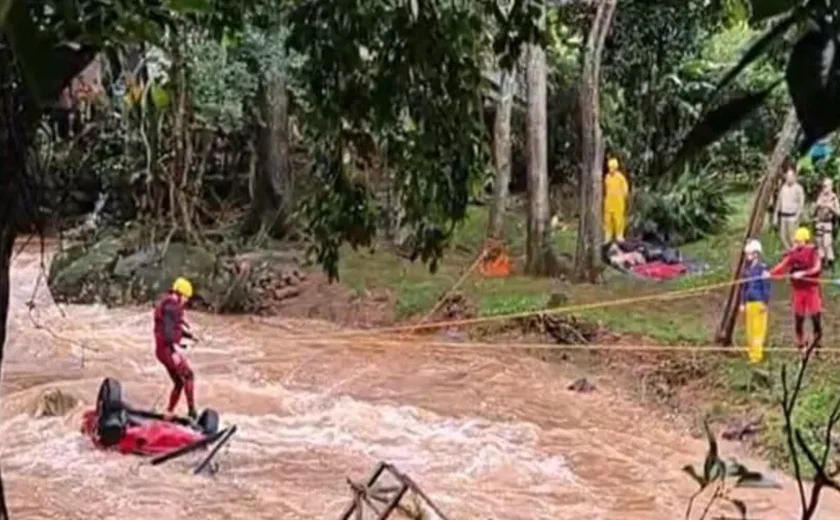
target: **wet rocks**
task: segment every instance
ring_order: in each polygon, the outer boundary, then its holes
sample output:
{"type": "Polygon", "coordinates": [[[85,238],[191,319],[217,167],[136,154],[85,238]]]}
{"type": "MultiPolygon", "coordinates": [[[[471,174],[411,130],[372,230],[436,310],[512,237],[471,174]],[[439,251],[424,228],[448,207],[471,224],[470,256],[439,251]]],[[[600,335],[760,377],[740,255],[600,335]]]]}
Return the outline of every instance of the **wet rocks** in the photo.
{"type": "Polygon", "coordinates": [[[55,417],[63,416],[78,406],[79,400],[74,396],[57,389],[52,389],[46,391],[39,396],[34,404],[32,412],[32,416],[36,418],[55,417]]]}
{"type": "Polygon", "coordinates": [[[589,393],[594,391],[597,389],[595,385],[588,380],[588,379],[584,377],[578,379],[569,385],[567,388],[569,390],[581,393],[589,393]]]}
{"type": "Polygon", "coordinates": [[[268,251],[264,256],[255,251],[246,256],[220,255],[205,249],[178,242],[160,243],[138,248],[129,237],[107,237],[93,243],[73,246],[58,252],[53,259],[48,278],[48,284],[56,301],[66,303],[120,305],[150,302],[167,289],[176,277],[185,276],[193,282],[196,292],[194,304],[198,307],[219,312],[263,312],[274,302],[287,300],[302,294],[301,284],[307,277],[295,264],[289,265],[289,259],[268,251]]]}

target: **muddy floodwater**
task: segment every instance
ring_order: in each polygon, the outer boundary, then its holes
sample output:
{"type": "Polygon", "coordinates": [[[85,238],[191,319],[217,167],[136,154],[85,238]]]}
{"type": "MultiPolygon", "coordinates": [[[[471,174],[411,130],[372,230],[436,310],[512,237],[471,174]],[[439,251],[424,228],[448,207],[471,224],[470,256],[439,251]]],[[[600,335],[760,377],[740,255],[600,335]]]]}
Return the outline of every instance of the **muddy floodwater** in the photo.
{"type": "MultiPolygon", "coordinates": [[[[3,375],[0,454],[13,519],[337,519],[350,497],[346,479],[363,480],[379,460],[391,462],[414,479],[451,519],[550,520],[566,519],[669,520],[681,517],[694,484],[679,468],[702,459],[705,446],[610,386],[608,380],[596,380],[598,391],[582,395],[565,389],[577,371],[519,354],[411,345],[400,347],[312,339],[314,332],[336,330],[328,323],[275,319],[268,323],[248,317],[223,317],[192,313],[188,319],[204,340],[189,355],[197,375],[197,404],[219,410],[223,423],[239,425],[239,431],[219,456],[219,472],[213,477],[193,477],[189,472],[193,457],[152,468],[143,459],[96,451],[79,432],[81,412],[93,403],[100,380],[108,375],[121,380],[125,398],[137,406],[162,406],[169,383],[152,350],[150,308],[55,307],[43,287],[37,246],[18,255],[13,263],[10,330],[3,375]],[[32,414],[41,394],[58,388],[82,401],[65,416],[35,419],[32,414]]],[[[783,491],[756,490],[739,494],[751,507],[751,519],[798,519],[798,498],[792,482],[778,475],[783,491]]],[[[840,518],[837,500],[826,500],[817,518],[840,518]]],[[[738,454],[737,447],[723,444],[724,453],[738,454]]]]}

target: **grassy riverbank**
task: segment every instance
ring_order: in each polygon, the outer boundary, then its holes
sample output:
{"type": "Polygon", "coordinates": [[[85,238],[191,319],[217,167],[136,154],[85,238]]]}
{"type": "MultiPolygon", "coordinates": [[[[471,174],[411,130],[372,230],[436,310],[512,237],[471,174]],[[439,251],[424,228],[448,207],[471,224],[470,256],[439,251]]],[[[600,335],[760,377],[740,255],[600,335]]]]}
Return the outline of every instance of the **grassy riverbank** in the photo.
{"type": "MultiPolygon", "coordinates": [[[[595,286],[572,284],[558,280],[536,279],[517,274],[503,279],[488,279],[472,273],[460,287],[480,315],[487,316],[545,309],[551,294],[560,294],[565,306],[603,302],[605,306],[576,313],[581,318],[600,321],[612,333],[640,338],[649,343],[676,345],[701,345],[711,343],[726,296],[726,287],[675,300],[655,299],[656,295],[723,282],[729,279],[747,220],[750,196],[741,194],[731,196],[733,212],[726,227],[719,233],[682,248],[682,252],[710,265],[707,273],[671,282],[655,284],[632,279],[612,270],[604,271],[604,283],[595,286]],[[645,301],[623,305],[605,305],[609,302],[640,297],[645,301]]],[[[692,358],[683,375],[673,377],[671,397],[681,405],[720,422],[731,422],[735,418],[762,419],[762,430],[753,440],[757,448],[774,461],[786,461],[777,404],[780,394],[779,374],[782,364],[795,362],[793,355],[771,352],[766,363],[760,368],[750,367],[740,355],[682,354],[678,351],[664,356],[671,367],[675,358],[692,358]]],[[[457,282],[473,262],[483,245],[487,219],[485,208],[473,208],[436,273],[431,275],[425,267],[400,259],[385,249],[375,252],[347,252],[342,261],[342,280],[356,291],[374,288],[385,289],[393,295],[398,319],[405,320],[425,314],[445,292],[457,282]]],[[[818,424],[826,418],[840,380],[835,356],[824,356],[813,366],[797,422],[818,424]]],[[[792,346],[792,325],[789,313],[787,287],[779,282],[774,287],[768,348],[792,346]]],[[[515,211],[507,221],[505,246],[519,268],[522,264],[525,238],[523,211],[515,211]]],[[[840,310],[836,287],[826,286],[826,345],[831,348],[840,331],[830,318],[840,310]]],[[[575,222],[570,222],[562,229],[556,230],[552,238],[557,251],[565,256],[574,254],[575,222]]],[[[763,241],[768,262],[774,262],[780,255],[779,241],[768,232],[763,241]]],[[[654,356],[650,369],[654,371],[664,363],[663,356],[654,356]]],[[[736,343],[742,343],[740,322],[736,334],[736,343]]]]}

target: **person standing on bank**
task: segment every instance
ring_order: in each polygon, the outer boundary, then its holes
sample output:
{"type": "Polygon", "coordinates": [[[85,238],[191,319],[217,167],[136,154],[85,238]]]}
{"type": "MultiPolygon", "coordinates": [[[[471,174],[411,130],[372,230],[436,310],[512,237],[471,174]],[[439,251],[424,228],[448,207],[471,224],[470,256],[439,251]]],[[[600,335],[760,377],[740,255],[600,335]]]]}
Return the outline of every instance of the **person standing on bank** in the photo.
{"type": "Polygon", "coordinates": [[[834,222],[840,215],[840,202],[836,194],[833,190],[833,182],[829,177],[823,180],[821,190],[814,204],[815,232],[815,237],[823,267],[833,270],[835,258],[833,244],[833,232],[834,222]]]}
{"type": "Polygon", "coordinates": [[[745,281],[741,289],[741,302],[740,311],[744,313],[745,321],[745,332],[749,362],[754,364],[759,363],[764,359],[764,349],[768,328],[768,309],[770,298],[770,281],[768,277],[768,268],[762,260],[762,245],[758,240],[752,239],[745,246],[746,263],[742,277],[745,281]]]}
{"type": "Polygon", "coordinates": [[[786,251],[794,248],[794,236],[801,222],[805,207],[805,198],[804,189],[798,181],[794,168],[790,166],[786,169],[784,182],[779,191],[773,220],[778,229],[778,235],[786,251]]]}
{"type": "Polygon", "coordinates": [[[604,181],[604,212],[603,216],[604,238],[606,244],[615,241],[623,243],[626,224],[626,210],[629,187],[626,177],[619,169],[619,161],[612,156],[607,163],[607,171],[604,181]]]}

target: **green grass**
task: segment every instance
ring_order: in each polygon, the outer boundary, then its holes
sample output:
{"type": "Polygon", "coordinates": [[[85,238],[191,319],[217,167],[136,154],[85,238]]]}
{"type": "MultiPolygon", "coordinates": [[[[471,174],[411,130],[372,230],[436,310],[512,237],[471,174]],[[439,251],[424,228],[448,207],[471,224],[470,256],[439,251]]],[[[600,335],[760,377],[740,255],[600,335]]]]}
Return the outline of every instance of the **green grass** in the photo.
{"type": "MultiPolygon", "coordinates": [[[[704,275],[685,277],[672,282],[656,284],[635,280],[609,269],[605,271],[605,284],[595,286],[565,283],[557,280],[539,279],[518,275],[503,279],[486,279],[476,275],[470,276],[461,288],[476,305],[480,315],[506,314],[543,309],[551,293],[562,293],[570,306],[643,296],[650,297],[658,293],[693,288],[728,280],[731,276],[732,264],[737,254],[747,218],[749,197],[745,195],[733,195],[732,202],[734,212],[727,227],[721,233],[685,247],[685,253],[709,264],[710,270],[704,275]]],[[[464,223],[459,227],[437,273],[431,274],[425,266],[398,258],[386,250],[374,252],[345,252],[341,266],[342,279],[355,288],[384,287],[395,294],[397,318],[404,319],[427,312],[444,293],[453,286],[472,263],[484,243],[487,224],[486,208],[472,207],[464,223]]],[[[706,343],[710,340],[719,303],[708,296],[670,301],[645,301],[641,303],[580,311],[581,316],[601,321],[608,328],[616,332],[640,335],[659,341],[706,343]]],[[[513,207],[506,222],[506,247],[520,269],[524,262],[525,224],[522,210],[513,207]]],[[[573,256],[576,238],[576,225],[572,222],[563,230],[555,231],[552,238],[555,251],[573,256]]],[[[769,236],[765,242],[771,258],[778,257],[778,242],[769,236]]],[[[716,291],[718,301],[725,291],[716,291]]]]}
{"type": "MultiPolygon", "coordinates": [[[[573,312],[575,305],[605,303],[604,307],[577,311],[581,317],[600,321],[614,332],[642,336],[658,342],[706,344],[712,340],[728,288],[724,287],[706,293],[673,300],[650,300],[660,294],[727,282],[731,279],[733,266],[741,247],[751,199],[750,195],[736,194],[731,196],[732,214],[726,227],[720,233],[681,248],[685,254],[708,264],[709,270],[703,275],[685,277],[665,283],[651,283],[633,279],[611,269],[604,271],[605,283],[597,285],[575,284],[549,279],[542,279],[516,275],[503,279],[487,279],[473,273],[460,288],[476,306],[480,315],[496,315],[544,309],[552,292],[562,294],[573,312]],[[642,296],[643,301],[617,306],[608,302],[642,296]]],[[[376,287],[388,289],[395,295],[397,319],[406,319],[426,313],[444,293],[452,287],[473,262],[484,244],[487,219],[486,208],[473,207],[458,230],[437,272],[433,274],[422,264],[400,259],[385,249],[372,253],[347,251],[342,258],[341,269],[342,279],[356,289],[376,287]]],[[[771,307],[770,343],[790,345],[792,340],[786,284],[774,285],[774,301],[771,307]]],[[[525,225],[523,208],[512,208],[506,221],[506,246],[518,269],[524,264],[525,225]]],[[[573,256],[576,237],[574,222],[552,235],[554,249],[562,254],[573,256]]],[[[768,263],[773,263],[781,257],[780,242],[769,231],[762,239],[768,263]]],[[[827,307],[838,307],[836,288],[826,287],[827,307]]],[[[736,331],[736,342],[741,333],[736,331]]]]}
{"type": "MultiPolygon", "coordinates": [[[[685,277],[672,282],[653,284],[632,279],[612,270],[605,271],[605,283],[597,285],[572,284],[556,280],[532,278],[517,274],[504,279],[487,279],[475,274],[468,277],[461,289],[471,300],[482,317],[545,309],[552,294],[559,294],[566,305],[607,302],[714,284],[729,280],[742,242],[752,196],[743,194],[731,195],[733,212],[725,229],[710,237],[682,248],[685,254],[709,264],[710,270],[701,276],[685,277]]],[[[397,319],[405,319],[425,314],[446,291],[450,289],[472,263],[484,243],[487,223],[486,209],[474,207],[458,230],[437,273],[432,274],[421,264],[399,259],[388,251],[344,253],[341,266],[342,279],[356,289],[385,287],[395,295],[397,319]]],[[[759,440],[761,448],[769,458],[783,466],[788,465],[778,403],[781,392],[779,373],[784,362],[796,368],[794,355],[769,355],[766,365],[757,370],[740,357],[710,357],[706,360],[712,368],[704,389],[701,406],[709,416],[724,418],[737,414],[764,414],[766,427],[759,440]]],[[[599,321],[611,331],[665,344],[710,344],[727,294],[725,288],[710,293],[672,301],[649,301],[629,305],[611,306],[576,312],[579,316],[599,321]]],[[[803,392],[796,423],[803,427],[824,422],[840,385],[840,371],[836,363],[826,358],[813,362],[808,383],[803,392]]],[[[769,347],[793,345],[793,339],[786,284],[775,284],[771,310],[769,347]]],[[[512,207],[506,222],[506,247],[519,270],[524,262],[525,228],[524,209],[512,207]]],[[[830,320],[840,308],[835,287],[826,287],[825,333],[829,346],[840,331],[830,320]]],[[[554,232],[552,239],[556,251],[569,255],[574,254],[576,225],[572,222],[563,230],[554,232]]],[[[769,232],[761,237],[768,263],[774,263],[781,255],[780,242],[769,232]]],[[[740,325],[736,330],[736,343],[741,343],[740,325]]]]}

